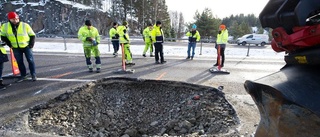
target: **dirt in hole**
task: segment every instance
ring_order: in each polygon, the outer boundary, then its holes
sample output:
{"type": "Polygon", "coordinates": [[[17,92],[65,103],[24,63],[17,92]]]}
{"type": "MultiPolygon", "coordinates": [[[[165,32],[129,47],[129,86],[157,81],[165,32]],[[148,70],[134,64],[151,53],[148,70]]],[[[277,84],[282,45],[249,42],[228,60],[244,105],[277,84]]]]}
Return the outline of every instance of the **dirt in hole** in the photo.
{"type": "Polygon", "coordinates": [[[235,111],[225,98],[223,93],[215,88],[180,82],[170,81],[147,80],[130,78],[108,78],[89,83],[81,87],[78,87],[47,102],[47,103],[36,106],[28,111],[23,113],[9,122],[1,124],[1,130],[13,130],[26,131],[36,133],[43,133],[51,135],[66,136],[78,136],[115,137],[168,136],[220,136],[235,137],[240,136],[236,129],[239,125],[239,120],[235,111]]]}

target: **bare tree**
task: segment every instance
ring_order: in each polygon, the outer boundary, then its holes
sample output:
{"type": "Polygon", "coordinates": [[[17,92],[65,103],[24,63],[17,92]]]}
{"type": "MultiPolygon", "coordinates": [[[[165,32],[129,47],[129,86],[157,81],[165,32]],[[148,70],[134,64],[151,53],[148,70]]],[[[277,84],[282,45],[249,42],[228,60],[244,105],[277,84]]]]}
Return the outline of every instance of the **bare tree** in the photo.
{"type": "MultiPolygon", "coordinates": [[[[171,33],[171,34],[175,34],[176,35],[179,29],[179,25],[178,27],[179,23],[179,19],[178,12],[176,11],[171,11],[169,12],[171,23],[171,27],[174,32],[175,33],[171,33]]],[[[170,36],[173,37],[177,38],[177,36],[170,36]]]]}
{"type": "Polygon", "coordinates": [[[180,12],[179,17],[179,22],[177,34],[177,38],[182,38],[182,36],[184,36],[185,25],[184,20],[183,14],[184,13],[180,12]]]}

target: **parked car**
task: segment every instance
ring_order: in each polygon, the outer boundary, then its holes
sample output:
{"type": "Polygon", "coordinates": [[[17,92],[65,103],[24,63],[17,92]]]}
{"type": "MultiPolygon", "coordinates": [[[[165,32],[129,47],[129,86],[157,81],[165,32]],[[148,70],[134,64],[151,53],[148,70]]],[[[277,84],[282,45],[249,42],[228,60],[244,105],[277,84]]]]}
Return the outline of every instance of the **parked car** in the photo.
{"type": "Polygon", "coordinates": [[[244,45],[249,44],[255,44],[257,47],[260,43],[261,46],[265,46],[268,42],[269,40],[269,36],[265,34],[247,34],[237,39],[237,44],[240,45],[240,44],[244,46],[244,45]]]}

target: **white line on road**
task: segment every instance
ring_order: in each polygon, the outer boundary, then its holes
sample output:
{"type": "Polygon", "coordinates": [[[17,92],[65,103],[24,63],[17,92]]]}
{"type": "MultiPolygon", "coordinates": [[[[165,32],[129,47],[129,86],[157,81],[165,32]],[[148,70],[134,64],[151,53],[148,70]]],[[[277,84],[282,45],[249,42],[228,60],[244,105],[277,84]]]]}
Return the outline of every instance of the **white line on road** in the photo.
{"type": "Polygon", "coordinates": [[[94,81],[96,80],[88,79],[63,79],[49,78],[37,78],[37,80],[52,81],[60,81],[75,82],[89,82],[94,81]]]}

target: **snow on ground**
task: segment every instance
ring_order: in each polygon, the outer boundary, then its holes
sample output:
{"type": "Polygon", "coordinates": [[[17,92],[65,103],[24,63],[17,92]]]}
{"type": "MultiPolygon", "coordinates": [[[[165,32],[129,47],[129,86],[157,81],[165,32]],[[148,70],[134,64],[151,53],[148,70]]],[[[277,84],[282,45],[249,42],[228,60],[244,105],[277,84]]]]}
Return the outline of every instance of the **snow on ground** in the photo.
{"type": "MultiPolygon", "coordinates": [[[[81,43],[66,43],[66,45],[63,44],[65,43],[53,42],[36,42],[36,43],[34,47],[34,52],[55,52],[78,53],[83,53],[83,48],[81,43]]],[[[258,48],[260,49],[254,48],[250,48],[249,53],[249,57],[254,58],[283,58],[285,54],[283,52],[279,53],[277,53],[270,48],[263,48],[265,49],[258,48]]],[[[171,56],[186,57],[187,55],[187,45],[185,46],[169,46],[164,43],[164,55],[167,56],[171,56]]],[[[198,43],[196,50],[195,57],[206,57],[215,58],[217,53],[216,54],[216,50],[213,46],[211,47],[205,46],[201,48],[199,44],[198,43]],[[199,55],[201,51],[202,55],[199,55]]],[[[246,57],[248,53],[248,49],[246,48],[235,48],[230,46],[229,48],[228,45],[225,51],[225,55],[229,57],[246,57]]],[[[100,44],[99,47],[101,54],[111,54],[113,53],[113,49],[111,43],[110,45],[106,44],[100,44]]],[[[143,49],[144,49],[144,45],[131,45],[130,49],[133,55],[142,55],[143,49]]],[[[147,52],[148,56],[149,52],[147,52]]],[[[121,51],[118,52],[121,53],[121,51]]]]}

